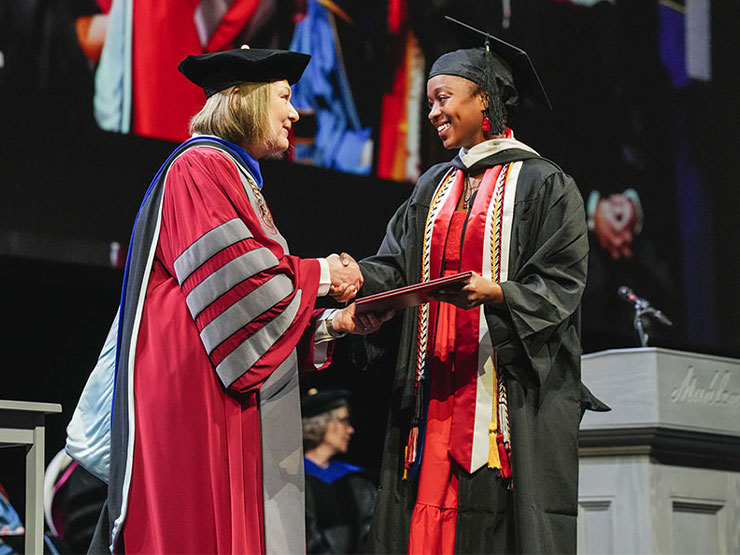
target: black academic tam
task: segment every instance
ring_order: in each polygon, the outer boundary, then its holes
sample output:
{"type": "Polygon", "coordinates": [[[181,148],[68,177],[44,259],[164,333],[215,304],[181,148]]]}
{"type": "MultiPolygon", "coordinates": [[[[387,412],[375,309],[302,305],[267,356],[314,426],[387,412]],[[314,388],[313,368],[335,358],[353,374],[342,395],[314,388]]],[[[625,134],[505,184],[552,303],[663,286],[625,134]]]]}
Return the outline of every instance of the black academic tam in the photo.
{"type": "Polygon", "coordinates": [[[292,85],[299,80],[310,59],[309,55],[291,51],[271,49],[254,49],[244,46],[239,49],[189,56],[183,59],[178,66],[179,71],[192,82],[203,88],[207,97],[232,86],[247,82],[268,82],[285,79],[292,85]]]}

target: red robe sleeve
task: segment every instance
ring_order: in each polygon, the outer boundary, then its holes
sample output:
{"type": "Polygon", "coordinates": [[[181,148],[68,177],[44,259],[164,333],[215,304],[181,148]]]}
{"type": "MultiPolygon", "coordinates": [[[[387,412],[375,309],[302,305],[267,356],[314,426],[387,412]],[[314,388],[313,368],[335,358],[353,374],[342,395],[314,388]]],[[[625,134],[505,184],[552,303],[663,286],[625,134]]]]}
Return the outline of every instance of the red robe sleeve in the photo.
{"type": "Polygon", "coordinates": [[[324,309],[315,309],[311,323],[307,328],[297,347],[299,367],[299,372],[311,372],[327,368],[332,362],[335,341],[331,341],[323,342],[317,345],[315,342],[315,337],[316,323],[324,312],[324,309]]]}
{"type": "Polygon", "coordinates": [[[215,148],[199,147],[188,150],[173,163],[166,177],[159,248],[164,265],[178,283],[201,340],[215,371],[224,387],[237,392],[248,392],[259,388],[269,376],[296,348],[311,321],[320,277],[320,265],[316,259],[302,259],[285,253],[284,241],[272,223],[266,207],[258,212],[256,198],[233,160],[215,148]]]}

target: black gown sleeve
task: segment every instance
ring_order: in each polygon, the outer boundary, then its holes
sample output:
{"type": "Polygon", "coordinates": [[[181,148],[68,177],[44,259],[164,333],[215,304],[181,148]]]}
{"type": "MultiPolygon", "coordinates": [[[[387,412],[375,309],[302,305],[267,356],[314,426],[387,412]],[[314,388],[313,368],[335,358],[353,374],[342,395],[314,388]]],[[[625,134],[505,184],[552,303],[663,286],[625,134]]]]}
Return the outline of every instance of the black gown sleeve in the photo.
{"type": "Polygon", "coordinates": [[[364,278],[364,282],[361,292],[361,297],[398,288],[407,285],[406,266],[408,235],[408,210],[412,199],[408,199],[398,209],[387,225],[385,236],[376,255],[364,259],[359,262],[364,278]]]}
{"type": "Polygon", "coordinates": [[[544,383],[559,351],[563,349],[580,354],[578,311],[586,281],[588,248],[587,229],[583,201],[573,179],[562,172],[555,172],[546,177],[531,201],[522,204],[522,214],[516,216],[512,237],[512,255],[520,256],[514,275],[501,284],[504,297],[504,305],[486,308],[487,320],[493,343],[499,358],[511,375],[526,386],[537,387],[544,383]]]}
{"type": "MultiPolygon", "coordinates": [[[[409,284],[407,273],[410,222],[409,207],[412,201],[410,197],[400,206],[386,226],[386,233],[376,255],[358,261],[365,281],[359,293],[358,298],[399,288],[409,284]]],[[[354,336],[349,339],[349,357],[355,367],[366,370],[383,357],[389,345],[394,344],[397,339],[392,336],[392,330],[397,330],[397,326],[387,322],[376,334],[365,336],[354,336]]]]}

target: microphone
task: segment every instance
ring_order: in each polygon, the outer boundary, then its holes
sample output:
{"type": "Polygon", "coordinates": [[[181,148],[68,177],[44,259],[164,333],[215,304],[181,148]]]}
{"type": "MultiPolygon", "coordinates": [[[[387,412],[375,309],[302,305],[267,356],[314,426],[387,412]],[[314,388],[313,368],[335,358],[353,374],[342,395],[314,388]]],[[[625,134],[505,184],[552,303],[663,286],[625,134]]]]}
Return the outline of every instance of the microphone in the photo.
{"type": "Polygon", "coordinates": [[[636,304],[641,304],[645,306],[649,306],[649,304],[646,300],[641,298],[636,295],[632,289],[624,285],[620,286],[617,292],[618,296],[624,301],[636,304]]]}
{"type": "Polygon", "coordinates": [[[659,310],[652,308],[648,301],[636,295],[632,289],[623,285],[618,288],[617,294],[621,299],[634,305],[635,309],[650,314],[663,324],[669,326],[673,325],[670,319],[663,313],[659,310]]]}

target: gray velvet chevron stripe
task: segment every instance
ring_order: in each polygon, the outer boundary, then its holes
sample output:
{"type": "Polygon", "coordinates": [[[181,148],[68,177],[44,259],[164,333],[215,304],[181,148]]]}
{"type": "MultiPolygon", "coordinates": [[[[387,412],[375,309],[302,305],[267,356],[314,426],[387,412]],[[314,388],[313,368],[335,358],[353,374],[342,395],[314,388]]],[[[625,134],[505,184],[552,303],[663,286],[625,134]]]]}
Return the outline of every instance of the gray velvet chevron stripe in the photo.
{"type": "Polygon", "coordinates": [[[207,277],[190,291],[187,297],[186,302],[194,319],[209,305],[218,298],[230,290],[239,283],[255,275],[278,265],[278,259],[268,248],[262,247],[243,254],[227,263],[207,277]]]}
{"type": "Polygon", "coordinates": [[[182,285],[186,279],[206,261],[225,248],[245,239],[251,238],[252,234],[243,221],[238,218],[234,218],[207,232],[187,248],[174,262],[174,268],[179,284],[182,285]]]}
{"type": "MultiPolygon", "coordinates": [[[[254,319],[290,295],[294,289],[292,282],[287,276],[280,274],[274,276],[226,309],[205,326],[200,333],[201,339],[209,356],[216,347],[254,319]]],[[[244,372],[250,366],[243,366],[240,373],[244,372]]]]}
{"type": "Polygon", "coordinates": [[[215,369],[223,385],[228,387],[244,374],[245,370],[253,366],[286,331],[292,323],[299,309],[301,300],[301,290],[299,289],[291,301],[282,313],[251,336],[224,358],[215,369]]]}

